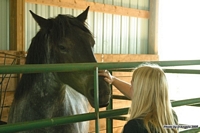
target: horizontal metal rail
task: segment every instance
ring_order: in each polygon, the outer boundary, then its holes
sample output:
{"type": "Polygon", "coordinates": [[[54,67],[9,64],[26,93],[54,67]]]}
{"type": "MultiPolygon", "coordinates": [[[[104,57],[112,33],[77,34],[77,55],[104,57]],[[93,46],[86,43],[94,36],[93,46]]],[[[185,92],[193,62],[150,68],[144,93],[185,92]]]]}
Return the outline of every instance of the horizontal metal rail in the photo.
{"type": "Polygon", "coordinates": [[[172,73],[185,74],[200,74],[200,68],[199,70],[189,69],[163,69],[165,73],[172,73]]]}
{"type": "MultiPolygon", "coordinates": [[[[76,115],[63,117],[52,118],[50,119],[37,120],[35,121],[23,122],[17,123],[4,125],[0,126],[0,133],[10,133],[22,131],[28,130],[32,130],[35,129],[48,127],[53,126],[61,125],[65,124],[78,122],[92,120],[96,119],[97,116],[96,116],[95,112],[90,113],[76,115]]],[[[107,118],[116,116],[120,115],[124,115],[128,113],[128,108],[124,108],[120,109],[117,109],[113,110],[103,111],[99,112],[99,118],[107,118]]]]}
{"type": "MultiPolygon", "coordinates": [[[[143,63],[144,62],[129,62],[123,63],[125,62],[121,63],[81,63],[59,64],[44,64],[22,65],[12,65],[0,66],[0,74],[4,74],[25,73],[34,73],[53,72],[62,72],[91,70],[113,69],[129,68],[133,68],[143,63]]],[[[96,113],[92,113],[82,114],[79,115],[64,117],[48,119],[34,121],[28,122],[11,124],[0,126],[0,132],[6,133],[13,132],[28,130],[47,127],[51,126],[55,126],[64,124],[90,120],[99,119],[96,117],[98,117],[96,113]]],[[[149,63],[154,63],[159,65],[162,67],[171,66],[175,66],[196,65],[200,65],[200,60],[187,60],[183,61],[159,61],[151,62],[149,63]]],[[[128,113],[128,107],[123,109],[114,110],[99,112],[99,118],[108,118],[115,117],[120,115],[124,115],[128,113]]],[[[188,105],[196,103],[199,103],[200,99],[200,98],[195,98],[197,99],[192,99],[177,101],[172,102],[172,106],[177,106],[188,105]]],[[[177,69],[165,69],[166,72],[170,72],[173,73],[178,70],[180,70],[181,71],[175,73],[199,73],[199,70],[195,70],[177,69]]],[[[97,74],[96,72],[95,76],[95,78],[97,74]]]]}
{"type": "MultiPolygon", "coordinates": [[[[190,99],[184,100],[173,101],[171,102],[172,106],[173,107],[177,107],[187,105],[192,105],[199,104],[200,102],[200,98],[194,98],[190,99]]],[[[112,99],[127,100],[131,100],[129,99],[124,96],[114,95],[113,94],[112,99]]],[[[112,117],[112,119],[122,120],[126,120],[126,117],[124,116],[118,116],[116,117],[112,117]]]]}
{"type": "MultiPolygon", "coordinates": [[[[34,73],[53,72],[67,72],[71,71],[90,70],[94,70],[97,66],[100,70],[105,69],[112,69],[129,68],[133,68],[145,62],[123,62],[119,63],[113,62],[115,63],[76,63],[58,64],[44,64],[20,65],[6,65],[0,66],[0,74],[5,74],[24,73],[34,73]]],[[[183,61],[155,61],[150,63],[155,63],[159,65],[164,67],[169,66],[176,66],[195,65],[200,65],[200,60],[187,60],[183,61]]]]}
{"type": "Polygon", "coordinates": [[[182,131],[179,132],[182,133],[199,133],[200,129],[200,127],[198,128],[194,129],[196,128],[192,129],[190,129],[182,131]]]}
{"type": "MultiPolygon", "coordinates": [[[[191,98],[193,99],[179,100],[175,101],[171,101],[172,107],[175,107],[187,105],[192,105],[199,104],[200,102],[200,98],[191,98]]],[[[131,100],[127,98],[128,97],[117,95],[112,95],[112,99],[127,100],[131,100]]]]}
{"type": "MultiPolygon", "coordinates": [[[[181,100],[175,101],[171,101],[173,107],[175,107],[185,105],[193,105],[200,104],[200,98],[191,98],[193,99],[181,100]]],[[[125,96],[119,95],[112,95],[111,99],[112,97],[112,99],[125,100],[131,100],[125,96]]]]}
{"type": "Polygon", "coordinates": [[[174,107],[175,107],[187,105],[191,105],[200,103],[200,98],[194,98],[192,99],[188,99],[184,100],[172,101],[171,103],[173,108],[174,107]]]}
{"type": "MultiPolygon", "coordinates": [[[[171,73],[186,74],[200,74],[200,68],[198,69],[170,69],[166,68],[168,69],[164,68],[163,69],[165,73],[171,73]]],[[[135,69],[133,68],[131,69],[123,69],[111,70],[114,72],[131,72],[135,69]]]]}

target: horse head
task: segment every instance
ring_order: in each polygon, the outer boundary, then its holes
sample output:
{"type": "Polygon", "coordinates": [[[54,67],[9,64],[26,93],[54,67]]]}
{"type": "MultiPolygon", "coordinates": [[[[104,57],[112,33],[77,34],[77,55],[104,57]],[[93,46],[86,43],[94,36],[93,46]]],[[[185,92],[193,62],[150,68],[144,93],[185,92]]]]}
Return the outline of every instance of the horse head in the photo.
{"type": "MultiPolygon", "coordinates": [[[[42,17],[37,15],[30,11],[33,17],[40,27],[40,37],[43,42],[39,43],[43,46],[30,46],[29,50],[30,49],[36,47],[41,47],[42,50],[41,53],[45,53],[45,57],[40,57],[40,53],[37,53],[39,58],[36,58],[37,62],[50,64],[57,63],[88,63],[97,62],[95,58],[92,50],[94,46],[95,42],[93,37],[91,33],[88,29],[85,23],[86,18],[88,13],[89,7],[86,10],[76,17],[69,15],[58,15],[57,17],[53,18],[46,19],[42,17]]],[[[91,71],[64,72],[59,72],[55,73],[55,74],[59,81],[70,86],[74,89],[88,98],[88,100],[92,107],[94,107],[94,73],[91,69],[91,71]]],[[[108,105],[110,96],[110,89],[109,84],[104,81],[103,77],[99,76],[99,103],[100,107],[104,107],[108,105]]],[[[27,55],[27,58],[31,58],[31,55],[27,55]]],[[[33,39],[32,41],[34,41],[34,37],[33,39]]],[[[32,63],[36,62],[33,61],[32,63]]]]}

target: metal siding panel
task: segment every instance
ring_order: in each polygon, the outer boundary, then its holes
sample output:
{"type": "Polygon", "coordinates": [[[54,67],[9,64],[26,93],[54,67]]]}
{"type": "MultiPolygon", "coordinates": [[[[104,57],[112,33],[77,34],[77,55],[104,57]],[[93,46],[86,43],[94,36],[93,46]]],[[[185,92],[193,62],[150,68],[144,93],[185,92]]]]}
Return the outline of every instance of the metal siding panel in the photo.
{"type": "MultiPolygon", "coordinates": [[[[148,53],[147,48],[148,50],[148,19],[137,18],[137,33],[136,54],[146,54],[148,53]]],[[[149,1],[145,0],[140,0],[137,5],[138,9],[144,10],[148,10],[149,8],[149,1]]]]}
{"type": "Polygon", "coordinates": [[[104,0],[104,4],[108,4],[112,5],[113,1],[114,0],[104,0]]]}
{"type": "Polygon", "coordinates": [[[130,5],[129,0],[123,0],[125,1],[121,1],[121,6],[124,7],[129,8],[130,5]]]}
{"type": "Polygon", "coordinates": [[[148,21],[144,19],[138,19],[138,33],[136,34],[138,34],[137,38],[138,36],[137,41],[138,39],[137,44],[137,54],[147,54],[148,50],[147,52],[148,44],[148,21]]]}
{"type": "Polygon", "coordinates": [[[149,0],[138,0],[138,9],[145,10],[149,10],[149,0]]]}
{"type": "Polygon", "coordinates": [[[138,24],[137,18],[130,17],[129,30],[129,52],[127,53],[132,54],[136,54],[137,52],[136,53],[137,49],[136,51],[137,45],[137,32],[138,28],[137,27],[137,22],[138,24]]]}
{"type": "MultiPolygon", "coordinates": [[[[89,12],[87,22],[89,28],[93,34],[96,44],[94,48],[94,53],[117,54],[143,54],[147,53],[148,29],[148,19],[140,19],[133,17],[122,16],[96,12],[89,12]]],[[[54,17],[58,14],[71,14],[75,16],[79,15],[83,11],[81,10],[71,9],[56,7],[44,6],[31,4],[31,7],[37,9],[36,13],[42,16],[47,16],[46,18],[50,17],[54,17]]],[[[143,9],[147,10],[149,5],[149,1],[143,0],[140,1],[136,0],[111,0],[113,1],[107,0],[91,0],[89,1],[107,4],[112,4],[118,6],[122,6],[126,7],[143,9]]],[[[37,24],[33,21],[32,17],[29,16],[29,18],[27,18],[27,22],[29,25],[27,32],[28,33],[32,32],[32,35],[26,34],[30,44],[31,38],[35,35],[38,28],[37,24]],[[34,24],[37,27],[34,30],[34,24]]]]}
{"type": "Polygon", "coordinates": [[[137,9],[138,7],[138,0],[130,0],[129,5],[130,9],[131,8],[137,9]]]}
{"type": "Polygon", "coordinates": [[[83,12],[83,10],[79,10],[73,9],[72,15],[76,17],[77,16],[83,12]]]}
{"type": "Polygon", "coordinates": [[[95,27],[94,31],[93,35],[94,33],[94,37],[96,44],[94,48],[94,53],[103,53],[103,44],[102,46],[103,42],[103,30],[102,26],[103,28],[103,22],[102,24],[103,20],[103,14],[101,13],[95,12],[94,15],[94,23],[95,27]]]}
{"type": "Polygon", "coordinates": [[[64,14],[70,14],[71,15],[72,14],[72,10],[74,9],[65,8],[61,8],[61,12],[59,13],[64,14]]]}
{"type": "Polygon", "coordinates": [[[55,17],[59,14],[60,14],[61,11],[60,8],[61,7],[49,6],[49,13],[50,13],[48,17],[55,17]]]}
{"type": "MultiPolygon", "coordinates": [[[[95,50],[95,52],[100,53],[98,52],[111,53],[128,53],[132,54],[139,53],[145,53],[147,48],[147,33],[148,21],[146,20],[138,20],[140,24],[137,28],[137,18],[130,17],[130,21],[129,24],[126,20],[125,21],[123,16],[121,21],[121,16],[105,14],[103,15],[105,20],[100,22],[104,22],[104,24],[99,24],[96,26],[93,21],[94,19],[95,18],[99,20],[98,17],[102,15],[95,15],[95,13],[89,11],[88,20],[89,29],[94,33],[95,30],[95,38],[98,38],[97,43],[95,50]],[[128,23],[130,31],[124,31],[124,26],[123,28],[124,23],[128,23]],[[128,33],[127,32],[129,33],[128,38],[129,39],[124,41],[124,33],[128,33]],[[138,38],[135,30],[141,30],[143,26],[143,30],[140,32],[138,32],[138,38]],[[129,43],[128,50],[124,49],[126,47],[127,49],[127,40],[129,43]],[[120,49],[120,44],[122,48],[122,50],[120,50],[120,49]],[[104,35],[103,36],[103,31],[105,31],[104,35]],[[103,39],[100,41],[101,37],[103,39]],[[121,26],[122,32],[120,29],[121,26]],[[98,27],[101,26],[103,27],[98,27]],[[113,35],[108,35],[111,34],[113,35]],[[109,45],[110,42],[110,47],[109,45]],[[104,44],[106,45],[101,45],[104,44]],[[137,48],[137,53],[136,51],[137,48]]],[[[26,8],[30,9],[40,15],[47,18],[50,17],[56,16],[58,14],[74,14],[75,16],[79,14],[82,10],[78,11],[71,9],[62,8],[56,7],[52,7],[41,5],[37,5],[26,3],[26,8]]],[[[26,13],[26,48],[27,49],[30,44],[32,38],[36,33],[39,28],[36,23],[33,19],[28,11],[26,13]]],[[[7,15],[6,19],[2,19],[1,22],[2,34],[0,35],[3,35],[1,41],[1,47],[0,49],[4,50],[5,49],[9,49],[9,38],[8,40],[9,32],[9,26],[7,22],[8,21],[9,23],[9,15],[7,15]],[[3,20],[7,20],[5,25],[5,23],[3,20]],[[7,23],[7,26],[3,26],[6,25],[7,23]],[[6,35],[7,37],[4,36],[6,35]]],[[[139,5],[139,9],[140,8],[148,9],[148,1],[140,1],[139,5]]],[[[113,3],[118,6],[125,5],[119,0],[115,1],[104,1],[105,3],[109,3],[109,4],[113,3]]],[[[9,6],[8,2],[5,0],[0,2],[2,7],[1,10],[5,10],[4,8],[9,6]],[[2,6],[6,3],[7,2],[6,6],[2,6]]],[[[135,8],[136,8],[137,0],[131,0],[129,6],[135,8]]],[[[101,14],[103,13],[98,13],[101,14]]],[[[0,15],[3,16],[5,15],[0,15]]]]}
{"type": "MultiPolygon", "coordinates": [[[[138,18],[132,17],[130,17],[129,30],[129,49],[128,53],[131,54],[137,54],[137,45],[138,45],[137,43],[138,37],[137,38],[138,33],[137,35],[138,29],[138,18]]],[[[138,7],[138,0],[130,0],[129,7],[132,8],[137,9],[138,7]]]]}
{"type": "MultiPolygon", "coordinates": [[[[114,15],[113,18],[113,23],[114,21],[113,26],[113,34],[114,32],[113,37],[113,41],[112,54],[121,54],[121,47],[124,47],[122,46],[121,45],[122,40],[121,42],[122,35],[121,31],[122,27],[122,16],[118,15],[114,15]]],[[[113,5],[118,6],[122,6],[122,0],[113,0],[113,5]]]]}
{"type": "MultiPolygon", "coordinates": [[[[113,37],[113,26],[112,28],[113,22],[113,16],[112,14],[104,13],[104,19],[103,23],[104,23],[103,31],[104,29],[103,40],[104,38],[103,43],[103,52],[107,54],[111,54],[112,52],[113,47],[112,49],[113,40],[112,35],[113,37]]],[[[104,2],[104,4],[108,4],[112,5],[113,1],[111,0],[104,0],[103,4],[104,2]]]]}
{"type": "Polygon", "coordinates": [[[121,46],[120,50],[120,54],[128,54],[129,42],[129,37],[128,39],[129,33],[129,26],[128,28],[129,24],[129,17],[125,16],[120,17],[122,18],[121,29],[121,41],[120,48],[121,46]]]}
{"type": "Polygon", "coordinates": [[[87,18],[86,23],[88,27],[92,33],[93,35],[94,31],[94,12],[89,12],[87,18]]]}
{"type": "Polygon", "coordinates": [[[27,51],[30,45],[31,41],[35,34],[36,34],[37,30],[36,31],[37,24],[30,13],[29,10],[34,11],[32,12],[36,13],[36,5],[28,3],[26,3],[25,6],[25,50],[27,51]]]}
{"type": "MultiPolygon", "coordinates": [[[[147,39],[148,27],[148,20],[144,19],[139,20],[136,18],[131,17],[129,18],[117,15],[89,12],[88,16],[88,20],[87,20],[89,28],[94,34],[96,42],[95,53],[114,53],[118,54],[120,53],[131,54],[135,54],[146,53],[147,47],[147,43],[148,37],[147,39]],[[130,27],[127,29],[127,25],[130,27]],[[100,23],[103,22],[103,24],[100,23]]],[[[39,29],[39,27],[33,19],[28,10],[31,10],[40,15],[46,18],[50,17],[54,17],[58,14],[72,14],[76,16],[80,14],[83,10],[78,10],[62,8],[58,7],[52,7],[41,5],[37,5],[26,3],[27,12],[25,14],[27,19],[25,24],[26,28],[26,35],[25,39],[26,45],[26,51],[30,44],[32,38],[36,33],[39,29]]],[[[9,19],[8,15],[4,15],[5,9],[9,15],[9,2],[6,0],[1,0],[2,18],[6,18],[1,20],[1,38],[2,36],[1,42],[0,49],[4,50],[9,49],[9,23],[8,25],[9,19]],[[7,20],[5,21],[2,20],[7,20]]],[[[144,0],[140,1],[137,6],[137,0],[130,0],[128,5],[127,1],[115,0],[116,1],[102,0],[96,1],[96,2],[108,4],[113,4],[115,5],[135,8],[138,6],[139,9],[143,9],[147,10],[149,5],[149,1],[144,0]]]]}
{"type": "Polygon", "coordinates": [[[121,35],[121,16],[117,15],[113,15],[113,36],[112,34],[113,38],[112,50],[112,54],[119,54],[120,53],[120,49],[121,35]]]}
{"type": "Polygon", "coordinates": [[[124,1],[121,0],[113,0],[113,5],[118,6],[122,6],[122,2],[124,1]]]}
{"type": "MultiPolygon", "coordinates": [[[[47,9],[45,5],[41,5],[37,4],[36,6],[35,4],[35,13],[38,14],[38,15],[43,17],[44,18],[48,18],[49,16],[47,13],[46,15],[47,9]]],[[[36,30],[35,28],[36,31],[34,32],[37,33],[40,29],[39,25],[34,21],[35,25],[36,30]]]]}
{"type": "Polygon", "coordinates": [[[1,15],[0,24],[0,50],[9,50],[9,1],[7,0],[0,0],[0,17],[1,15]]]}
{"type": "Polygon", "coordinates": [[[49,7],[44,5],[40,5],[39,4],[35,5],[36,10],[35,11],[35,12],[44,18],[48,18],[50,16],[49,13],[49,7]]]}
{"type": "Polygon", "coordinates": [[[111,54],[111,50],[112,38],[112,14],[104,14],[104,19],[103,24],[104,22],[103,32],[104,30],[103,37],[103,53],[106,53],[111,54]]]}

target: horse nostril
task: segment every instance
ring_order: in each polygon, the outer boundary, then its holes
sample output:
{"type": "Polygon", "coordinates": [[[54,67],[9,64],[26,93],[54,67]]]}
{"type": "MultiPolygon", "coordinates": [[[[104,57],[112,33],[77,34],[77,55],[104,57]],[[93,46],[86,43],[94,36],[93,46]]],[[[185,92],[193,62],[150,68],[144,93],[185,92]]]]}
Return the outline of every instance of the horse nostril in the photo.
{"type": "MultiPolygon", "coordinates": [[[[103,98],[105,96],[111,94],[108,92],[99,90],[99,95],[98,93],[99,97],[99,98],[103,98]]],[[[96,90],[92,89],[90,91],[90,96],[94,98],[95,93],[94,95],[94,93],[95,91],[96,90]]]]}
{"type": "MultiPolygon", "coordinates": [[[[109,91],[101,90],[99,90],[99,96],[98,94],[99,100],[99,107],[101,108],[102,107],[106,107],[109,103],[110,95],[109,91]]],[[[95,105],[95,104],[94,101],[95,103],[94,96],[95,95],[94,92],[96,90],[92,89],[89,89],[89,94],[88,99],[92,107],[96,106],[95,105]]]]}

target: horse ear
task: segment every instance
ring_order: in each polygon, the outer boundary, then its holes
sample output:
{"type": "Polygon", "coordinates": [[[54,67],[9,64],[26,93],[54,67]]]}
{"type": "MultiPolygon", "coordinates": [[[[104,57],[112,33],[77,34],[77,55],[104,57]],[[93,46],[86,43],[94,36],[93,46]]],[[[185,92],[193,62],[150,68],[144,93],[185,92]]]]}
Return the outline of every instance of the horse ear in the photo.
{"type": "Polygon", "coordinates": [[[40,27],[41,28],[49,28],[49,21],[46,19],[40,16],[39,16],[31,11],[32,10],[29,10],[31,14],[40,27]]]}
{"type": "Polygon", "coordinates": [[[89,9],[89,5],[84,12],[82,12],[78,17],[77,15],[77,19],[81,21],[81,22],[85,22],[85,21],[87,18],[88,13],[89,9]]]}

